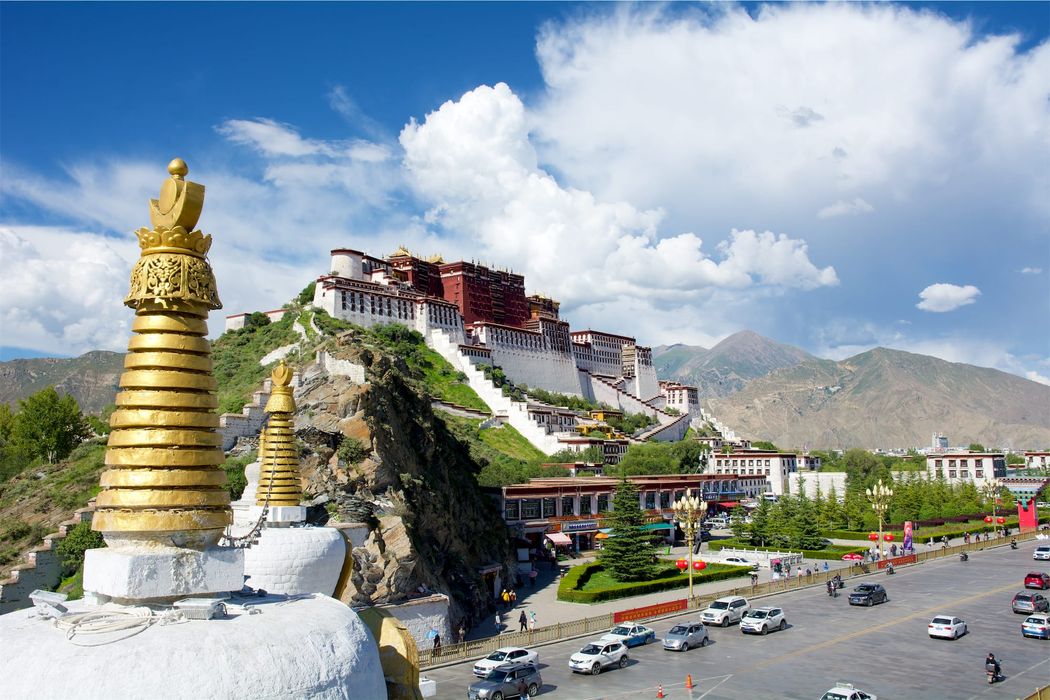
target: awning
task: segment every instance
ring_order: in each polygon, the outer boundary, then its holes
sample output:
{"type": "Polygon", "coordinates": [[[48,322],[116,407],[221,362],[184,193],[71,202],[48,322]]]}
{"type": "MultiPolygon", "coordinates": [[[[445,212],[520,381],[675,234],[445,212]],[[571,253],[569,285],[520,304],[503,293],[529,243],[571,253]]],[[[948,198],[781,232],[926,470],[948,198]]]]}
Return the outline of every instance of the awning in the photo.
{"type": "Polygon", "coordinates": [[[613,528],[603,528],[599,530],[599,532],[607,535],[612,533],[613,532],[613,528]]]}
{"type": "Polygon", "coordinates": [[[646,531],[663,530],[674,530],[674,524],[667,522],[663,523],[654,523],[648,524],[641,526],[641,529],[646,531]]]}
{"type": "Polygon", "coordinates": [[[717,505],[727,508],[735,508],[741,504],[737,501],[726,501],[724,502],[717,502],[717,505]]]}
{"type": "Polygon", "coordinates": [[[563,533],[558,532],[556,533],[548,533],[545,537],[555,545],[569,546],[573,545],[571,539],[563,533]]]}
{"type": "Polygon", "coordinates": [[[600,532],[594,536],[596,540],[606,539],[610,537],[611,536],[607,533],[603,532],[600,532]]]}

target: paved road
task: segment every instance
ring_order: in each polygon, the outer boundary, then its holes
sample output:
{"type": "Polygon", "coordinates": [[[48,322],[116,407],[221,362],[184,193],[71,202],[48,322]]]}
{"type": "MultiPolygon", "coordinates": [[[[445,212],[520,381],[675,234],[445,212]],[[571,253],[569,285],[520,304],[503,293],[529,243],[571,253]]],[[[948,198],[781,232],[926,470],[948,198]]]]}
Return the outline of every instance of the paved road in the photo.
{"type": "MultiPolygon", "coordinates": [[[[848,606],[845,596],[832,600],[821,589],[805,589],[765,599],[760,603],[783,606],[790,628],[764,637],[742,635],[737,627],[710,629],[711,646],[682,653],[664,651],[658,643],[632,650],[628,668],[608,670],[597,677],[571,674],[566,665],[568,656],[582,646],[586,639],[569,640],[539,648],[544,685],[540,697],[580,700],[628,700],[656,697],[656,685],[661,682],[666,698],[683,699],[819,698],[837,680],[848,680],[883,699],[1021,698],[1050,680],[1050,641],[1021,638],[1021,616],[1010,612],[1012,594],[1022,589],[1025,572],[1048,569],[1047,564],[1031,560],[1035,542],[1025,542],[1017,552],[1004,547],[973,553],[966,564],[953,557],[899,570],[896,575],[875,574],[866,579],[886,585],[891,601],[871,608],[848,606]],[[959,615],[972,631],[958,641],[930,640],[926,626],[931,616],[943,613],[959,615]],[[986,682],[982,662],[989,650],[1002,659],[1006,680],[990,687],[986,682]],[[689,673],[697,687],[690,692],[683,687],[689,673]]],[[[469,663],[426,671],[426,675],[438,683],[438,699],[465,698],[467,686],[474,680],[469,663]]],[[[676,621],[666,619],[654,625],[659,639],[676,621]]]]}

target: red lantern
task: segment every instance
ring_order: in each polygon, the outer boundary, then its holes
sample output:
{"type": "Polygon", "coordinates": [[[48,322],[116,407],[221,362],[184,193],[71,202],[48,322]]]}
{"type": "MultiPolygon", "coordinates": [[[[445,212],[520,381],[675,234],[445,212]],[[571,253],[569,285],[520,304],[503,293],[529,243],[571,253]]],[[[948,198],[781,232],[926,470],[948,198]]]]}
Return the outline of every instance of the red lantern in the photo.
{"type": "Polygon", "coordinates": [[[874,532],[870,532],[868,536],[869,540],[874,542],[878,540],[878,534],[874,532]]]}
{"type": "Polygon", "coordinates": [[[707,564],[702,561],[695,561],[693,564],[693,568],[697,571],[701,571],[706,568],[707,564]]]}
{"type": "Polygon", "coordinates": [[[1005,522],[1006,522],[1004,517],[1001,516],[997,518],[996,522],[1001,525],[1001,524],[1005,524],[1005,522]]]}
{"type": "Polygon", "coordinates": [[[894,535],[890,533],[888,533],[884,535],[884,541],[889,542],[893,541],[894,539],[894,535]]]}
{"type": "Polygon", "coordinates": [[[990,524],[993,521],[992,516],[985,516],[983,521],[990,524]]]}
{"type": "Polygon", "coordinates": [[[677,567],[680,571],[684,571],[688,566],[688,562],[684,559],[679,559],[675,562],[677,567]]]}

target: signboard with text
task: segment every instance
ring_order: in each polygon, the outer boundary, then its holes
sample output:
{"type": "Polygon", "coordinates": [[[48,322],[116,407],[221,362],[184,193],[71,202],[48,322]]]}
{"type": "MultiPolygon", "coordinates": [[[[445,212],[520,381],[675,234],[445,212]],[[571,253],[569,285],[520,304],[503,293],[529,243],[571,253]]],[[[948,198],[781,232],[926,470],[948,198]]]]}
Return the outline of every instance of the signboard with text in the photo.
{"type": "Polygon", "coordinates": [[[885,559],[883,559],[877,562],[876,563],[878,569],[882,569],[891,563],[895,566],[907,564],[916,563],[918,557],[914,554],[904,556],[885,559]]]}
{"type": "Polygon", "coordinates": [[[681,599],[673,601],[615,612],[613,619],[614,623],[639,620],[677,612],[687,609],[687,599],[681,599]]]}

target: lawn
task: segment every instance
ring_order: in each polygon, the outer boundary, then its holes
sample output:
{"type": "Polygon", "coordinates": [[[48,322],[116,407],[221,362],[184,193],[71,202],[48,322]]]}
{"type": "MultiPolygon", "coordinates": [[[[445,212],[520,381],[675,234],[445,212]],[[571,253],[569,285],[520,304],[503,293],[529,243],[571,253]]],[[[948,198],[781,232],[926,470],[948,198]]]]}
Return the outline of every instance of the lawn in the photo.
{"type": "Polygon", "coordinates": [[[485,412],[490,412],[490,408],[485,403],[468,385],[464,376],[453,368],[440,354],[422,345],[416,350],[421,360],[415,367],[423,373],[426,386],[431,394],[440,400],[485,412]]]}
{"type": "MultiPolygon", "coordinates": [[[[557,596],[559,600],[583,603],[590,603],[645,594],[688,586],[689,578],[687,573],[681,572],[674,566],[660,568],[666,561],[654,566],[655,577],[645,581],[631,582],[618,582],[605,572],[600,562],[595,562],[574,567],[560,581],[557,596]]],[[[701,572],[694,574],[693,578],[694,584],[746,576],[750,574],[749,567],[711,563],[701,572]]]]}
{"type": "Polygon", "coordinates": [[[545,459],[545,455],[520,434],[515,428],[507,424],[500,428],[490,428],[480,431],[480,438],[484,443],[506,455],[527,462],[545,459]]]}

